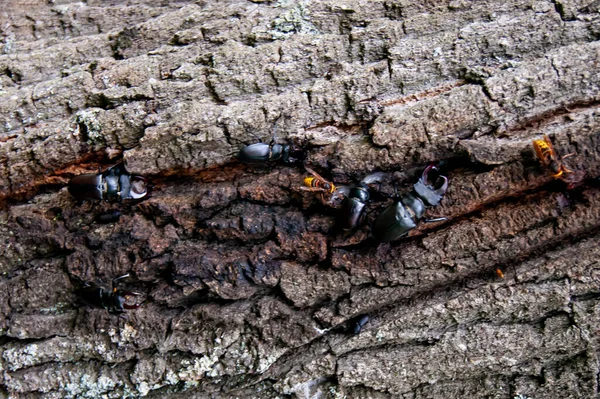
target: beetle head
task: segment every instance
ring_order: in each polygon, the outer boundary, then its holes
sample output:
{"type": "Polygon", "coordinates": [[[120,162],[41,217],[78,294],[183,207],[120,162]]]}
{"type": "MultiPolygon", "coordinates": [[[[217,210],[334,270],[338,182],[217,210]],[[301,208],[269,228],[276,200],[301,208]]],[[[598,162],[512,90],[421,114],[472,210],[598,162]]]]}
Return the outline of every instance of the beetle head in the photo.
{"type": "Polygon", "coordinates": [[[426,202],[428,206],[433,206],[438,205],[448,188],[448,180],[446,176],[441,175],[436,167],[430,164],[424,171],[418,182],[413,186],[415,191],[419,196],[422,199],[426,202]]]}

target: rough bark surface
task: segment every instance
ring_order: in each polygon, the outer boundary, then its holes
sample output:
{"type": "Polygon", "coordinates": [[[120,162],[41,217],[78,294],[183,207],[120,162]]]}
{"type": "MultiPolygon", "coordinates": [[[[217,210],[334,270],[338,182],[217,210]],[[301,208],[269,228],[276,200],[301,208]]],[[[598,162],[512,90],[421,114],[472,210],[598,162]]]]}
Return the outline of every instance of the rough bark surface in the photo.
{"type": "Polygon", "coordinates": [[[167,397],[172,398],[590,398],[598,396],[600,325],[600,2],[591,0],[502,0],[462,1],[348,0],[306,1],[10,0],[0,9],[0,195],[3,205],[0,216],[0,397],[33,398],[167,397]],[[322,204],[317,196],[298,190],[305,172],[301,165],[242,166],[233,156],[246,142],[269,141],[276,124],[278,141],[305,148],[306,162],[336,183],[350,186],[377,169],[386,176],[369,206],[367,219],[351,235],[335,232],[335,210],[322,204]],[[428,211],[428,216],[448,216],[447,222],[420,225],[408,238],[380,246],[369,237],[369,224],[390,201],[384,194],[408,190],[426,165],[444,161],[451,186],[441,205],[428,211]],[[131,173],[146,175],[155,184],[147,200],[124,203],[79,203],[64,188],[70,177],[107,168],[123,159],[131,173]],[[74,292],[77,281],[104,282],[129,272],[123,286],[144,293],[144,306],[122,318],[80,304],[74,292]],[[557,180],[535,159],[530,141],[547,133],[570,168],[586,175],[575,188],[557,180]],[[118,210],[123,214],[118,222],[99,224],[97,216],[118,210]],[[358,315],[371,316],[358,335],[351,331],[358,315]]]}

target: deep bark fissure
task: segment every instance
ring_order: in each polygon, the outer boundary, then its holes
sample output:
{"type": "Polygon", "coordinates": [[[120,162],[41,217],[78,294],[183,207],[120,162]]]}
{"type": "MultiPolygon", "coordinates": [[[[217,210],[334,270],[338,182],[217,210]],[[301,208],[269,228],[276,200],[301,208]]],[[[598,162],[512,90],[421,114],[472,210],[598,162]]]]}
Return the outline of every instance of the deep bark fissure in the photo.
{"type": "Polygon", "coordinates": [[[0,140],[0,272],[0,353],[4,370],[0,378],[0,396],[110,397],[373,397],[592,397],[598,393],[597,338],[600,321],[598,259],[600,148],[598,144],[600,87],[597,7],[593,1],[554,0],[545,2],[487,0],[467,7],[461,4],[401,3],[393,1],[303,2],[182,1],[172,6],[141,0],[129,4],[37,3],[14,1],[0,19],[5,32],[0,57],[0,115],[4,132],[0,140]],[[370,225],[388,204],[395,190],[405,195],[428,165],[436,164],[451,181],[441,205],[428,209],[426,216],[448,216],[444,223],[421,223],[409,236],[390,244],[377,244],[370,234],[370,225]],[[71,177],[120,163],[153,181],[151,194],[139,202],[81,204],[63,188],[71,177]],[[352,233],[339,232],[337,211],[301,189],[305,164],[339,185],[354,186],[375,170],[385,171],[385,181],[372,186],[365,217],[352,233]],[[119,287],[143,292],[145,302],[124,319],[80,304],[74,293],[78,278],[109,280],[126,272],[131,274],[119,287]],[[261,168],[247,167],[232,159],[241,148],[271,134],[277,116],[277,143],[300,148],[304,159],[292,165],[273,163],[261,168]],[[530,141],[548,134],[558,154],[575,174],[557,180],[535,157],[530,141]],[[355,336],[352,331],[356,316],[371,317],[355,336]],[[100,219],[119,210],[120,217],[100,219]]]}

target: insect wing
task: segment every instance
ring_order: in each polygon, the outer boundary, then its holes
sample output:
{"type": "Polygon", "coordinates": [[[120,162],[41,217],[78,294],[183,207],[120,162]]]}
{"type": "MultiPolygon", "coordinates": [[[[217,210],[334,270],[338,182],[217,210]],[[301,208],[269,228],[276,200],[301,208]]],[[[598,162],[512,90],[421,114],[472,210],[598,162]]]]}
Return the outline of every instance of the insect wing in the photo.
{"type": "Polygon", "coordinates": [[[322,182],[327,182],[329,181],[325,179],[312,169],[307,166],[305,166],[306,171],[315,177],[319,180],[324,181],[322,182]]]}

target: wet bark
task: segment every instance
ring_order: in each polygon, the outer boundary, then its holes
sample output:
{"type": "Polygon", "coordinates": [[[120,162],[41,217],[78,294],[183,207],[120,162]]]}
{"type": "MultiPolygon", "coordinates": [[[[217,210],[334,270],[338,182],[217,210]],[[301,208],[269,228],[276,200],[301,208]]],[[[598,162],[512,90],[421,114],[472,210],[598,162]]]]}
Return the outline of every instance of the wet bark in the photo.
{"type": "Polygon", "coordinates": [[[600,308],[600,109],[600,5],[593,0],[511,1],[200,1],[19,0],[3,6],[0,17],[3,50],[0,56],[0,241],[0,397],[28,398],[111,397],[227,398],[231,397],[492,398],[594,397],[598,395],[600,308]],[[276,126],[278,142],[303,149],[305,162],[338,185],[353,186],[372,171],[384,171],[384,180],[373,187],[366,218],[351,234],[336,231],[336,210],[299,188],[306,173],[301,164],[248,167],[232,156],[247,143],[270,141],[276,126]],[[439,164],[451,181],[442,205],[428,210],[427,217],[446,216],[448,221],[421,224],[407,238],[379,245],[369,236],[369,225],[396,191],[406,192],[429,163],[439,164]],[[144,175],[154,182],[150,197],[138,202],[79,202],[64,187],[72,176],[102,170],[123,160],[131,173],[144,175]],[[74,292],[79,282],[108,282],[129,272],[119,286],[143,293],[143,307],[122,317],[81,304],[74,292]],[[537,162],[530,142],[547,134],[568,167],[584,177],[568,186],[537,162]],[[357,334],[353,331],[362,314],[370,317],[357,334]],[[119,210],[118,221],[97,218],[119,210]]]}

